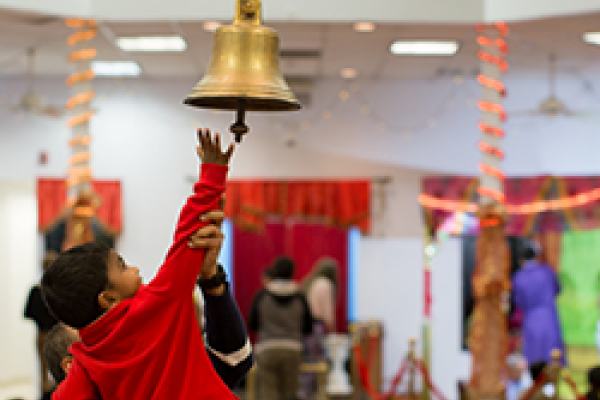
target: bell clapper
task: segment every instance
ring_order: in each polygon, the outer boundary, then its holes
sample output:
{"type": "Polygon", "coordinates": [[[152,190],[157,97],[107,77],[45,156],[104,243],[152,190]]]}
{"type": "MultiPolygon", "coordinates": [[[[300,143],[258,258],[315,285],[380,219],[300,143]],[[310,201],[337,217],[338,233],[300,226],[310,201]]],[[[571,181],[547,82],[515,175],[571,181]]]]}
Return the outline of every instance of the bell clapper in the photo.
{"type": "Polygon", "coordinates": [[[230,130],[234,135],[236,143],[240,143],[244,134],[248,133],[249,129],[245,122],[245,102],[243,99],[239,99],[238,104],[236,116],[236,122],[230,126],[230,130]]]}

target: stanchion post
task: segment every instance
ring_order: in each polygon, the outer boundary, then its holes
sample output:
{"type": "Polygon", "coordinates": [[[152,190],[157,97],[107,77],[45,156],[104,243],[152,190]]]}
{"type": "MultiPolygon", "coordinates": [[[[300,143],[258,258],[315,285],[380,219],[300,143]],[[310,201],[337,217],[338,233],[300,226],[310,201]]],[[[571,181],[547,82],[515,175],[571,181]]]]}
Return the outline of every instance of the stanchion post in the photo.
{"type": "Polygon", "coordinates": [[[410,399],[412,400],[416,398],[415,393],[415,351],[416,339],[412,337],[409,342],[408,362],[410,363],[409,370],[408,394],[410,399]]]}
{"type": "MultiPolygon", "coordinates": [[[[423,320],[421,332],[421,360],[424,366],[431,371],[431,331],[432,285],[432,277],[431,262],[432,254],[431,250],[433,245],[433,240],[427,231],[428,230],[424,230],[423,239],[423,261],[423,277],[424,281],[423,288],[424,292],[423,301],[423,320]]],[[[430,394],[428,386],[422,384],[420,400],[430,400],[430,394]]]]}
{"type": "MultiPolygon", "coordinates": [[[[353,362],[350,363],[350,369],[351,383],[355,389],[352,396],[353,400],[360,400],[360,379],[358,369],[356,363],[359,361],[354,358],[354,352],[352,351],[350,356],[353,358],[353,362]]],[[[360,345],[360,324],[357,322],[350,322],[348,328],[350,334],[352,350],[353,348],[354,350],[354,346],[360,345]]]]}
{"type": "MultiPolygon", "coordinates": [[[[380,342],[376,348],[376,365],[372,366],[369,374],[369,378],[376,390],[380,391],[382,387],[382,381],[380,350],[380,342]]],[[[374,320],[369,322],[368,329],[368,333],[369,337],[378,339],[379,343],[381,339],[381,331],[379,325],[377,321],[374,320]]]]}
{"type": "Polygon", "coordinates": [[[558,349],[553,349],[551,355],[552,360],[551,365],[551,370],[552,374],[550,377],[555,388],[553,396],[552,395],[553,400],[558,400],[559,381],[561,365],[562,352],[558,349]]]}

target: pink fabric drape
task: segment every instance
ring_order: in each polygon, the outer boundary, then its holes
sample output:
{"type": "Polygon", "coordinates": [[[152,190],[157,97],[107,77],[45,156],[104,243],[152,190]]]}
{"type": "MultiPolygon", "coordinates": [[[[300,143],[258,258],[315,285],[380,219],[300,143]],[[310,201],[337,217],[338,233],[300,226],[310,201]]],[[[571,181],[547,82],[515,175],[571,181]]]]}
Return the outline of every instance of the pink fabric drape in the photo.
{"type": "MultiPolygon", "coordinates": [[[[507,178],[504,183],[504,190],[507,204],[514,205],[530,204],[540,201],[575,197],[581,194],[585,199],[585,194],[600,187],[600,177],[590,176],[563,177],[545,176],[536,176],[532,177],[517,177],[507,178]]],[[[600,201],[597,200],[586,204],[560,210],[528,214],[511,214],[504,229],[508,235],[529,236],[537,232],[548,232],[561,231],[567,229],[597,229],[600,225],[600,201]]],[[[460,176],[451,177],[447,176],[430,176],[424,178],[422,182],[422,193],[440,199],[456,201],[476,202],[476,178],[460,176]]],[[[450,211],[424,208],[428,227],[432,233],[436,232],[446,218],[450,215],[450,211]]]]}

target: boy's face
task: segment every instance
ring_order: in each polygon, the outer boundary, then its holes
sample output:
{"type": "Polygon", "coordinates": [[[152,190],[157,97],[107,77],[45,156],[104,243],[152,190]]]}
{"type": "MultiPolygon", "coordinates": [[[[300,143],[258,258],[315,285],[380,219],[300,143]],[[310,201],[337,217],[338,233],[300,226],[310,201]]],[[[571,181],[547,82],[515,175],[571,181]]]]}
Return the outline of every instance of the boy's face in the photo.
{"type": "Polygon", "coordinates": [[[121,257],[121,256],[111,250],[108,261],[108,275],[109,289],[104,292],[110,292],[116,302],[133,297],[137,292],[142,283],[142,279],[139,274],[139,269],[136,267],[127,265],[121,257]]]}

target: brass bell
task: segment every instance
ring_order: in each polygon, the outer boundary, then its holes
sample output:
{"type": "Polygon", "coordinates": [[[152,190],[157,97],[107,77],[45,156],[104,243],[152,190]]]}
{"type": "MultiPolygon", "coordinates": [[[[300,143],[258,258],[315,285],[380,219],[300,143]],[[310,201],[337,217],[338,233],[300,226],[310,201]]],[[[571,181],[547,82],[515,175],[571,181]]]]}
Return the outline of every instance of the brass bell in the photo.
{"type": "Polygon", "coordinates": [[[248,133],[248,128],[244,121],[246,111],[286,111],[297,110],[302,107],[288,86],[279,67],[279,39],[276,30],[261,25],[261,0],[236,0],[236,9],[233,24],[221,27],[215,33],[212,55],[207,72],[184,101],[185,104],[197,107],[226,110],[235,110],[237,114],[236,122],[229,129],[234,134],[236,142],[240,142],[243,134],[248,133]]]}

